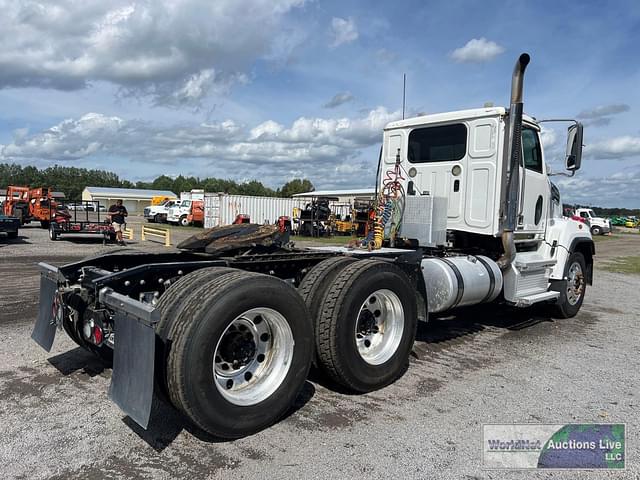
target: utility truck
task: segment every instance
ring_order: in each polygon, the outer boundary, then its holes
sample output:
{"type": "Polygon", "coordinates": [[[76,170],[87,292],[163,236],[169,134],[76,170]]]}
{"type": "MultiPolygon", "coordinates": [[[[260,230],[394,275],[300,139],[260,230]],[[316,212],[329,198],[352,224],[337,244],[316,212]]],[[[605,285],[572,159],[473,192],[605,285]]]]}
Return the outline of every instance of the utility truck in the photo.
{"type": "Polygon", "coordinates": [[[197,225],[202,226],[204,223],[204,204],[203,200],[188,199],[184,199],[169,208],[166,220],[168,223],[177,224],[181,226],[197,225]]]}
{"type": "Polygon", "coordinates": [[[592,235],[603,235],[611,232],[611,221],[602,217],[598,217],[592,209],[588,208],[577,208],[575,211],[575,215],[583,218],[588,221],[592,235]]]}
{"type": "MultiPolygon", "coordinates": [[[[388,385],[404,373],[416,334],[417,323],[460,307],[495,302],[523,308],[548,303],[560,319],[577,315],[593,275],[594,244],[586,224],[563,216],[559,190],[550,182],[540,137],[540,121],[523,114],[523,77],[530,56],[521,54],[513,71],[510,106],[485,108],[423,116],[392,122],[384,130],[378,171],[375,216],[368,236],[352,248],[296,249],[283,237],[259,241],[250,236],[275,226],[246,224],[218,227],[194,236],[178,253],[117,252],[58,267],[41,264],[40,307],[32,338],[49,351],[58,325],[78,344],[114,362],[109,396],[136,422],[147,427],[154,387],[198,427],[221,438],[235,438],[254,433],[274,423],[289,409],[302,388],[312,361],[338,384],[353,392],[369,392],[388,385]],[[242,228],[254,229],[243,238],[242,228]]],[[[566,175],[572,175],[581,167],[582,125],[572,120],[567,136],[566,175]]]]}
{"type": "Polygon", "coordinates": [[[180,205],[180,200],[168,200],[158,206],[153,204],[149,206],[144,208],[143,213],[144,217],[148,222],[159,223],[166,223],[169,212],[172,207],[176,207],[180,205]]]}

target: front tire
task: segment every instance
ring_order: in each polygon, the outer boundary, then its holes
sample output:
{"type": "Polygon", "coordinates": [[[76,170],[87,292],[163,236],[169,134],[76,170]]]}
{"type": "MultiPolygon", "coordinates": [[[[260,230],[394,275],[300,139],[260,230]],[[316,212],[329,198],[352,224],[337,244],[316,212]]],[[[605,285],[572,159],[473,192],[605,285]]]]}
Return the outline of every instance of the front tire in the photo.
{"type": "Polygon", "coordinates": [[[362,260],[349,265],[340,272],[330,286],[323,300],[323,305],[316,332],[318,349],[317,354],[323,369],[334,381],[355,392],[369,392],[386,386],[401,376],[406,369],[417,330],[417,310],[415,289],[405,274],[396,266],[387,262],[374,260],[362,260]]]}
{"type": "Polygon", "coordinates": [[[554,315],[560,318],[570,318],[575,316],[581,308],[586,291],[586,271],[587,273],[586,263],[583,254],[579,252],[572,252],[567,261],[565,266],[564,277],[564,282],[559,283],[563,288],[558,288],[560,295],[554,308],[554,315]]]}
{"type": "Polygon", "coordinates": [[[602,229],[598,226],[595,226],[591,227],[591,232],[592,236],[597,236],[602,234],[602,229]]]}
{"type": "Polygon", "coordinates": [[[293,287],[278,279],[264,275],[237,271],[209,281],[194,289],[183,301],[173,329],[173,338],[167,361],[168,391],[173,404],[186,414],[200,428],[218,437],[230,439],[250,435],[274,423],[290,408],[305,382],[310,365],[313,348],[313,335],[308,311],[303,301],[293,287]]]}
{"type": "Polygon", "coordinates": [[[189,222],[187,216],[184,216],[180,218],[179,222],[180,226],[184,226],[183,227],[189,226],[189,222]]]}

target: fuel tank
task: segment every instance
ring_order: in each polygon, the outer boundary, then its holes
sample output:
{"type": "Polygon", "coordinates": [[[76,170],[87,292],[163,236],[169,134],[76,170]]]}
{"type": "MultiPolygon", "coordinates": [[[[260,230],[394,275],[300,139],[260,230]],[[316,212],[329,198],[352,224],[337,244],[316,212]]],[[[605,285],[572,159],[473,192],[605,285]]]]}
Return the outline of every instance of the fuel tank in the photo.
{"type": "Polygon", "coordinates": [[[448,310],[458,307],[490,302],[496,298],[502,290],[503,282],[502,274],[496,262],[485,256],[469,256],[455,256],[440,258],[436,257],[423,259],[421,265],[426,288],[428,311],[434,313],[448,310]]]}

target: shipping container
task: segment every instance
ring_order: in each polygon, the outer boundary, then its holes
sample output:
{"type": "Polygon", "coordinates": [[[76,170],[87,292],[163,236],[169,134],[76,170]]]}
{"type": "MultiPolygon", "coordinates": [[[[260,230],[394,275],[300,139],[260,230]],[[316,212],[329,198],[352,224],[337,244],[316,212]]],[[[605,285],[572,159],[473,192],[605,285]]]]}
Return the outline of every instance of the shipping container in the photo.
{"type": "MultiPolygon", "coordinates": [[[[294,217],[294,209],[303,210],[311,200],[307,198],[282,198],[239,195],[231,195],[219,193],[204,193],[204,206],[205,210],[204,227],[209,228],[217,226],[232,224],[239,214],[248,214],[252,223],[262,224],[267,223],[272,224],[276,222],[280,216],[294,217]]],[[[330,202],[329,206],[338,219],[350,219],[352,205],[344,202],[330,202]]]]}

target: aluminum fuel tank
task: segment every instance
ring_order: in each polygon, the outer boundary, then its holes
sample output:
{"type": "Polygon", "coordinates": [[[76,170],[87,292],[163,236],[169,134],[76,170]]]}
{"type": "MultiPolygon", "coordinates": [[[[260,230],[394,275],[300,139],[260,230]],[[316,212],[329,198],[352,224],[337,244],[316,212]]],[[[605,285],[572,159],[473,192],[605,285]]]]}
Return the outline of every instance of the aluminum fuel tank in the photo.
{"type": "Polygon", "coordinates": [[[456,256],[440,258],[427,258],[422,260],[421,264],[427,295],[428,312],[434,313],[449,310],[453,308],[488,302],[494,300],[502,290],[503,282],[502,274],[497,264],[489,258],[484,256],[472,256],[456,256]]]}

